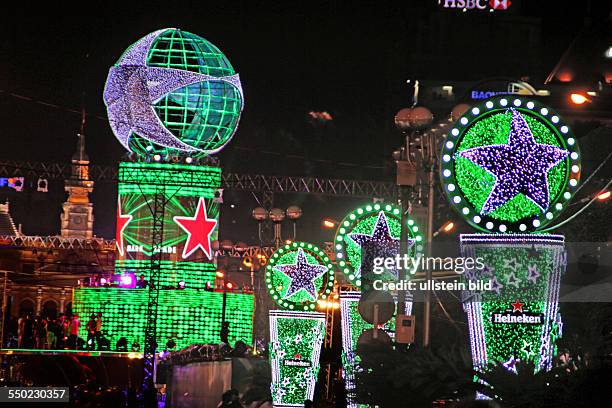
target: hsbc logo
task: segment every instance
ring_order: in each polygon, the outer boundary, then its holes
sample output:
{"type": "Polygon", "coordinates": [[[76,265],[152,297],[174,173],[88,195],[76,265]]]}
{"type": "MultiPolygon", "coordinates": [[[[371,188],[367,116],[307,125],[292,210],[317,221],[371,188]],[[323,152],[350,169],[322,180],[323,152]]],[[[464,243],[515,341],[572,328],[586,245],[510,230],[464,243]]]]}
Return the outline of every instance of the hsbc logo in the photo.
{"type": "Polygon", "coordinates": [[[490,0],[490,7],[494,10],[507,10],[510,6],[512,1],[508,0],[490,0]]]}
{"type": "Polygon", "coordinates": [[[511,0],[438,0],[439,5],[444,8],[449,9],[460,9],[464,11],[469,10],[487,10],[491,11],[498,10],[507,10],[511,4],[511,0]]]}

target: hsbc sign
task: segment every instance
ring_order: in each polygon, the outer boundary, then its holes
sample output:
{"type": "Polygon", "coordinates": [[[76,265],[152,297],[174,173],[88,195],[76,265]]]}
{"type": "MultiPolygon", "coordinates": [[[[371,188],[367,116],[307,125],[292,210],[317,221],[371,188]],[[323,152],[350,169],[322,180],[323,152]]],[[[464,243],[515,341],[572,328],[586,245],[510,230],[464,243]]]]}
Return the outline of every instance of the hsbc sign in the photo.
{"type": "Polygon", "coordinates": [[[511,0],[437,0],[440,6],[446,9],[460,9],[464,11],[469,10],[487,10],[491,11],[498,10],[507,10],[511,4],[511,0]]]}

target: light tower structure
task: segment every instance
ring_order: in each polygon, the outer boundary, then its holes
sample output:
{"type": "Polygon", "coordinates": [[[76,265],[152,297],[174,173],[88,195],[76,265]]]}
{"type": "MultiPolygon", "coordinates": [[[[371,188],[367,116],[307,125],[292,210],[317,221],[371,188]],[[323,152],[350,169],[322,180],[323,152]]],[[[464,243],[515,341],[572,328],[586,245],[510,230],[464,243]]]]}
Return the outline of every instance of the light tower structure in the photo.
{"type": "Polygon", "coordinates": [[[516,371],[517,362],[532,362],[538,371],[551,369],[555,350],[555,341],[562,335],[562,323],[558,306],[559,284],[566,265],[563,235],[550,234],[552,222],[568,205],[579,183],[581,168],[578,144],[569,127],[557,113],[534,98],[505,95],[486,100],[467,109],[451,127],[444,141],[441,156],[441,177],[443,188],[452,206],[472,226],[482,232],[460,235],[462,256],[481,260],[482,265],[465,271],[465,283],[482,281],[491,285],[489,291],[464,290],[462,301],[468,320],[473,361],[476,369],[485,371],[490,363],[502,361],[509,370],[516,371]]]}
{"type": "Polygon", "coordinates": [[[319,360],[321,349],[326,332],[326,315],[315,310],[317,302],[328,298],[334,287],[334,272],[333,265],[323,250],[312,244],[304,242],[293,242],[279,248],[272,254],[266,267],[266,286],[271,297],[281,309],[269,311],[270,327],[270,361],[272,369],[272,382],[271,386],[272,398],[275,407],[303,407],[306,399],[313,399],[315,385],[320,367],[319,360]]]}
{"type": "Polygon", "coordinates": [[[223,301],[226,305],[226,318],[230,323],[230,341],[252,342],[253,294],[212,291],[216,271],[215,244],[218,234],[219,203],[213,200],[221,184],[221,169],[211,155],[221,150],[235,134],[244,102],[240,80],[229,61],[217,47],[199,36],[172,27],[150,33],[129,47],[110,70],[104,91],[110,126],[119,141],[130,153],[130,159],[119,164],[116,238],[118,255],[115,267],[115,275],[107,280],[120,286],[75,289],[74,310],[81,314],[102,311],[106,328],[112,335],[111,344],[123,338],[143,345],[144,371],[143,388],[149,391],[153,388],[156,349],[163,347],[170,339],[179,348],[196,343],[219,343],[223,301]]]}

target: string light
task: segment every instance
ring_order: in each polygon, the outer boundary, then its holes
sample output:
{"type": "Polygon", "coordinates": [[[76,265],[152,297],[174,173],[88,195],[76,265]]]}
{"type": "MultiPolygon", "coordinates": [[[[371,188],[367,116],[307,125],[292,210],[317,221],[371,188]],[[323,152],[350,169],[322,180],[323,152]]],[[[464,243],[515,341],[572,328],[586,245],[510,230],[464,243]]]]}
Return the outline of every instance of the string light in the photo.
{"type": "Polygon", "coordinates": [[[226,57],[212,44],[198,36],[172,28],[167,28],[150,33],[131,46],[110,70],[104,91],[104,98],[111,127],[116,137],[127,150],[143,155],[156,151],[155,160],[172,155],[188,154],[195,157],[218,152],[232,137],[236,129],[243,106],[243,95],[239,77],[234,71],[226,57]]]}
{"type": "Polygon", "coordinates": [[[569,127],[548,108],[535,101],[520,97],[514,99],[510,102],[504,98],[496,97],[478,105],[478,113],[468,112],[463,117],[468,121],[458,121],[447,137],[447,141],[453,141],[452,145],[443,144],[442,156],[447,155],[453,159],[442,163],[441,179],[452,206],[474,226],[484,231],[519,232],[539,229],[550,223],[567,206],[557,204],[566,202],[578,188],[580,175],[579,151],[569,127]]]}
{"type": "Polygon", "coordinates": [[[266,268],[266,284],[269,292],[274,301],[285,309],[310,311],[314,310],[318,300],[326,299],[333,289],[334,277],[333,265],[325,253],[317,247],[309,243],[301,242],[293,242],[278,249],[270,258],[266,268]]]}
{"type": "Polygon", "coordinates": [[[313,399],[315,386],[320,367],[319,360],[322,345],[325,334],[325,314],[316,312],[276,311],[270,311],[270,359],[272,370],[272,380],[271,389],[274,406],[301,406],[306,399],[313,399]]]}
{"type": "MultiPolygon", "coordinates": [[[[555,341],[560,335],[560,318],[558,308],[558,301],[561,275],[565,268],[563,236],[527,234],[517,237],[518,234],[467,234],[461,236],[461,252],[463,257],[478,256],[483,259],[485,266],[482,270],[466,271],[465,278],[471,281],[494,280],[494,291],[465,291],[462,295],[464,310],[467,314],[471,349],[475,369],[483,368],[492,361],[532,361],[538,369],[551,369],[555,350],[555,341]],[[534,250],[539,256],[533,256],[534,250]]],[[[506,366],[512,370],[512,363],[506,366]]]]}
{"type": "MultiPolygon", "coordinates": [[[[371,259],[380,256],[395,256],[399,251],[401,228],[401,210],[396,206],[389,204],[377,204],[357,208],[346,216],[338,225],[334,241],[339,268],[353,285],[361,287],[361,268],[363,261],[363,247],[367,245],[373,251],[367,256],[371,259]]],[[[423,237],[415,220],[410,217],[406,217],[407,242],[409,247],[408,254],[411,258],[423,251],[423,237]]],[[[393,279],[397,278],[397,271],[391,270],[379,276],[381,280],[393,279]]]]}
{"type": "MultiPolygon", "coordinates": [[[[173,338],[177,345],[177,349],[193,344],[218,343],[222,317],[223,293],[192,289],[189,285],[184,290],[160,290],[157,323],[157,339],[173,338]]],[[[144,345],[144,335],[147,317],[148,299],[148,290],[128,288],[95,288],[90,287],[74,289],[73,311],[82,316],[88,316],[101,312],[103,316],[103,331],[113,346],[120,337],[125,337],[130,345],[135,341],[144,345]]],[[[253,323],[252,319],[254,302],[252,294],[234,293],[226,293],[226,320],[230,322],[230,343],[241,340],[249,345],[252,341],[253,323]]],[[[81,324],[79,336],[87,339],[87,328],[81,324]]]]}

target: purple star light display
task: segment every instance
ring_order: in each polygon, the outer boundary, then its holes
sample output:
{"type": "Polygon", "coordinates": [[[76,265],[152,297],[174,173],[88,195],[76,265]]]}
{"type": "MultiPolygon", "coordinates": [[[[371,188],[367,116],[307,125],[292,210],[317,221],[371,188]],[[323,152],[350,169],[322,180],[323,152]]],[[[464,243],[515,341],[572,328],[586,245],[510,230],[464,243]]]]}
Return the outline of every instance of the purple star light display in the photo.
{"type": "Polygon", "coordinates": [[[452,208],[460,214],[469,224],[483,232],[494,233],[522,234],[537,231],[545,232],[559,215],[567,208],[572,197],[579,188],[581,173],[581,155],[577,140],[570,127],[553,109],[530,97],[501,95],[486,100],[471,107],[452,124],[442,144],[440,171],[442,186],[452,208]]]}
{"type": "Polygon", "coordinates": [[[298,251],[295,264],[279,264],[273,268],[281,272],[291,279],[290,285],[287,291],[283,297],[283,299],[288,299],[299,291],[302,290],[306,291],[313,301],[317,300],[318,293],[314,280],[326,273],[328,269],[326,266],[318,264],[309,264],[303,249],[299,248],[298,251]]]}
{"type": "Polygon", "coordinates": [[[511,108],[512,116],[507,144],[476,147],[462,151],[457,155],[471,161],[494,175],[496,179],[495,184],[481,210],[481,214],[488,214],[500,207],[518,194],[522,193],[536,204],[543,212],[549,208],[549,192],[547,178],[547,171],[568,156],[569,152],[556,146],[537,143],[526,121],[519,111],[511,108]]]}
{"type": "MultiPolygon", "coordinates": [[[[349,238],[359,245],[362,249],[362,262],[357,271],[357,276],[362,276],[361,269],[365,264],[370,270],[375,258],[394,258],[399,254],[400,246],[400,239],[392,237],[388,224],[387,218],[384,212],[380,211],[372,234],[355,233],[349,234],[349,238]]],[[[399,272],[395,265],[387,270],[396,278],[399,278],[399,272]]],[[[407,238],[408,244],[408,250],[415,243],[415,239],[407,238]]]]}

